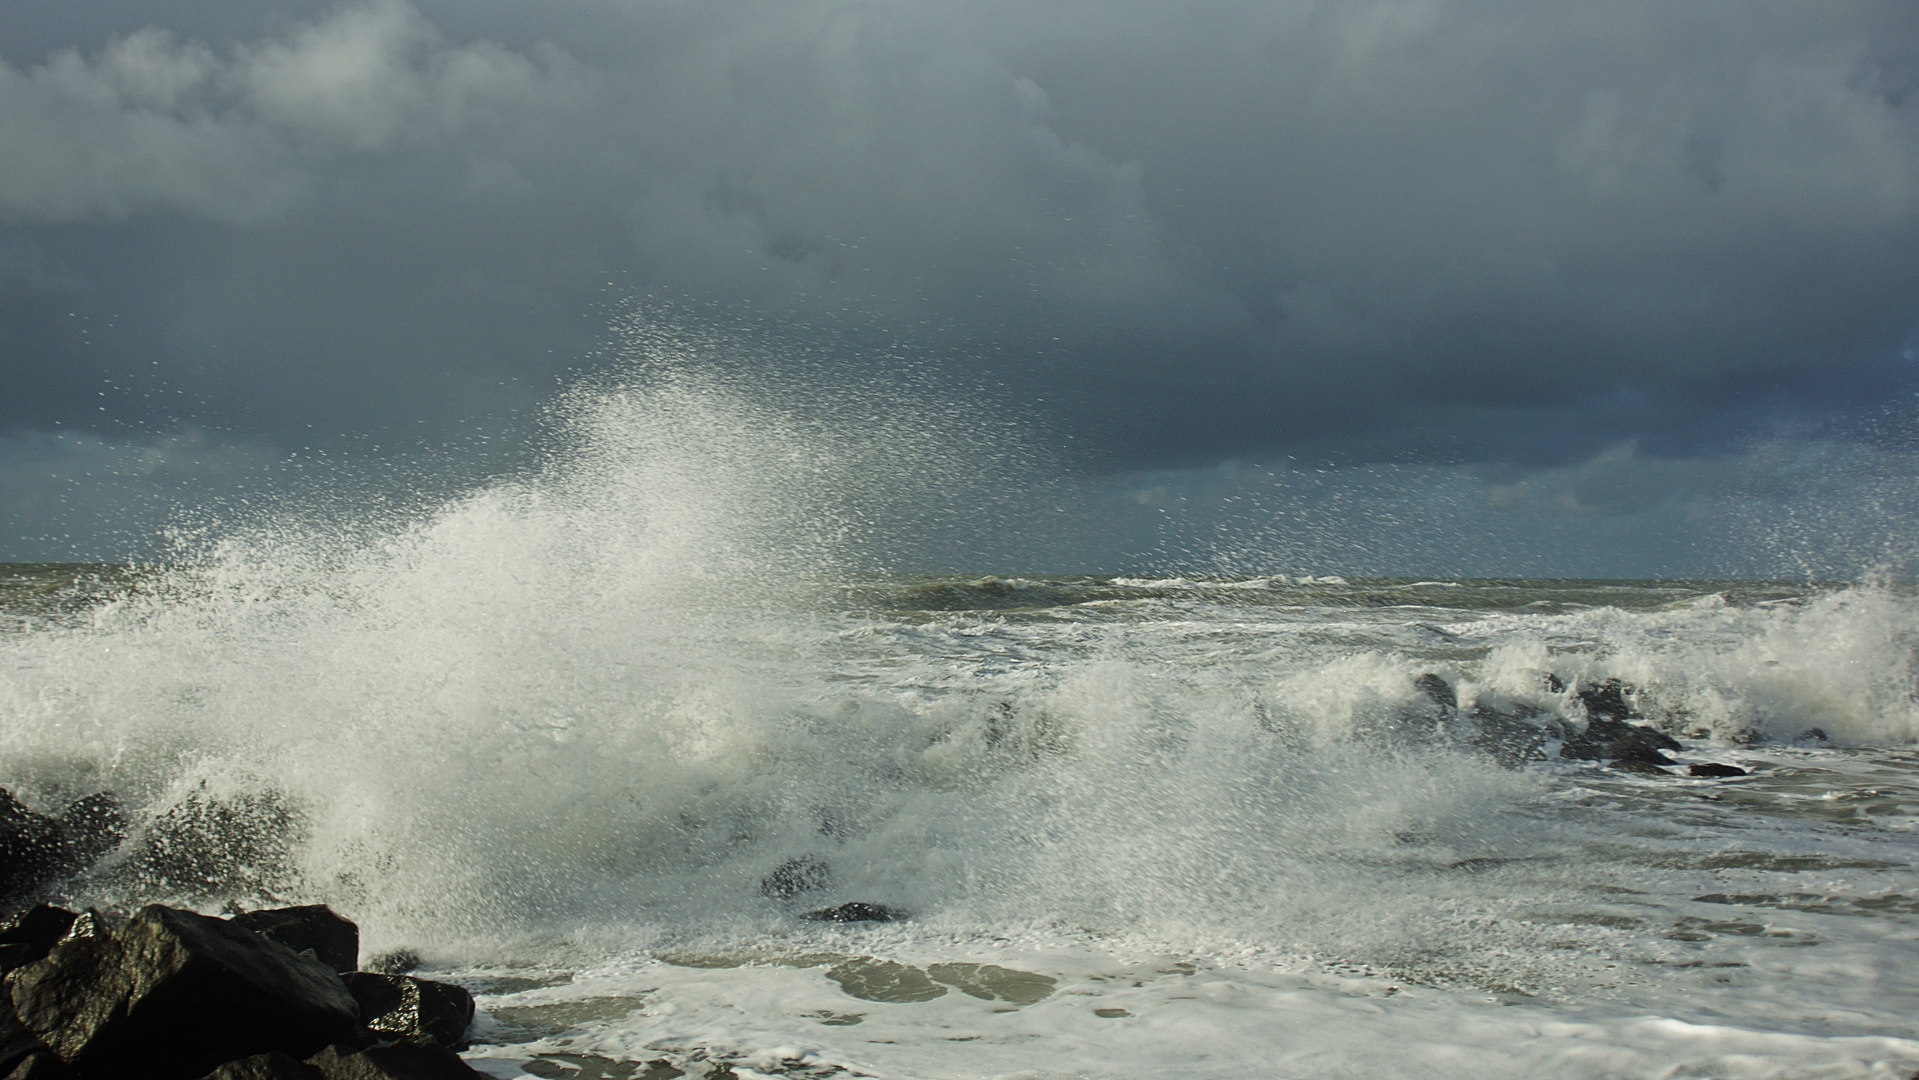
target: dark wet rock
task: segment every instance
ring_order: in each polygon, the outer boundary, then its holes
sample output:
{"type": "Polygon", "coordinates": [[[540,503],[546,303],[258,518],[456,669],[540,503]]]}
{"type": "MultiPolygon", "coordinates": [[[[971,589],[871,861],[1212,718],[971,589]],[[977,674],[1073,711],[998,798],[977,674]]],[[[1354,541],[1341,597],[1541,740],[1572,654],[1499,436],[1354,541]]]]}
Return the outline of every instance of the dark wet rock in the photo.
{"type": "Polygon", "coordinates": [[[1829,736],[1821,728],[1812,727],[1794,737],[1793,741],[1798,742],[1814,741],[1823,742],[1829,741],[1829,736]]]}
{"type": "Polygon", "coordinates": [[[318,1067],[277,1050],[226,1063],[206,1075],[203,1080],[326,1080],[326,1075],[318,1067]]]}
{"type": "Polygon", "coordinates": [[[1528,706],[1518,706],[1503,710],[1477,704],[1470,715],[1477,730],[1471,740],[1477,747],[1492,755],[1499,763],[1512,767],[1528,761],[1543,760],[1546,756],[1543,747],[1549,732],[1536,718],[1544,715],[1542,711],[1528,706]]]}
{"type": "Polygon", "coordinates": [[[3,1074],[5,1080],[68,1080],[72,1073],[49,1051],[41,1050],[30,1053],[3,1074]]]}
{"type": "Polygon", "coordinates": [[[41,1039],[20,1022],[10,1002],[0,993],[0,1076],[9,1077],[27,1066],[44,1071],[50,1064],[57,1067],[59,1063],[41,1039]],[[46,1062],[35,1064],[29,1060],[36,1057],[45,1058],[46,1062]]]}
{"type": "Polygon", "coordinates": [[[785,860],[766,875],[761,884],[762,895],[775,899],[786,899],[805,893],[829,888],[833,880],[830,866],[824,858],[811,854],[785,860]]]}
{"type": "Polygon", "coordinates": [[[44,958],[63,938],[78,917],[77,913],[47,904],[39,904],[18,915],[0,930],[0,971],[9,971],[44,958]]]}
{"type": "Polygon", "coordinates": [[[865,902],[850,902],[833,907],[804,912],[800,917],[807,920],[850,923],[867,921],[880,922],[904,921],[911,916],[905,911],[880,904],[865,902]]]}
{"type": "Polygon", "coordinates": [[[1636,693],[1635,688],[1614,678],[1596,686],[1579,688],[1576,696],[1584,705],[1589,717],[1619,720],[1639,717],[1639,712],[1628,699],[1636,693]]]}
{"type": "Polygon", "coordinates": [[[300,1055],[312,1053],[354,1028],[358,1006],[334,972],[316,960],[220,919],[153,904],[105,936],[75,938],[56,946],[46,958],[10,973],[6,981],[21,1023],[77,1073],[101,1077],[138,1076],[148,1080],[191,1080],[231,1061],[275,1050],[300,1055]]]}
{"type": "Polygon", "coordinates": [[[1749,770],[1740,767],[1716,763],[1695,763],[1688,766],[1688,775],[1695,777],[1728,777],[1749,775],[1749,770]]]}
{"type": "Polygon", "coordinates": [[[1544,684],[1548,692],[1555,694],[1561,694],[1566,690],[1566,684],[1556,673],[1547,673],[1544,678],[1544,684]]]}
{"type": "Polygon", "coordinates": [[[1414,686],[1419,693],[1444,709],[1455,709],[1459,706],[1455,688],[1441,676],[1435,673],[1425,673],[1415,679],[1414,686]]]}
{"type": "Polygon", "coordinates": [[[476,1010],[471,994],[461,987],[402,975],[356,972],[341,976],[359,1006],[362,1027],[383,1038],[423,1038],[450,1048],[460,1045],[476,1010]]]}
{"type": "Polygon", "coordinates": [[[402,948],[378,954],[368,960],[366,967],[369,971],[390,975],[401,975],[417,969],[423,965],[422,958],[413,950],[402,948]]]}
{"type": "Polygon", "coordinates": [[[1668,776],[1673,775],[1668,770],[1642,760],[1634,759],[1622,759],[1611,762],[1608,768],[1621,772],[1644,775],[1651,775],[1668,776]]]}
{"type": "Polygon", "coordinates": [[[323,904],[260,910],[231,916],[230,922],[263,935],[297,952],[312,950],[319,960],[341,973],[353,972],[359,969],[359,935],[357,925],[340,916],[323,904]]]}
{"type": "Polygon", "coordinates": [[[450,1049],[425,1041],[403,1041],[362,1049],[333,1045],[308,1058],[309,1063],[317,1067],[327,1080],[484,1080],[484,1075],[475,1070],[450,1049]]]}
{"type": "Polygon", "coordinates": [[[1480,701],[1474,704],[1470,712],[1462,714],[1456,688],[1441,675],[1429,672],[1414,679],[1414,688],[1426,704],[1401,718],[1394,729],[1419,739],[1436,739],[1465,745],[1487,753],[1509,768],[1546,757],[1542,747],[1551,732],[1538,718],[1545,716],[1545,711],[1529,704],[1480,701]]]}
{"type": "Polygon", "coordinates": [[[72,849],[75,860],[82,866],[91,864],[114,850],[127,837],[130,820],[117,798],[110,793],[100,792],[76,801],[66,808],[59,820],[72,849]]]}
{"type": "Polygon", "coordinates": [[[291,871],[291,852],[301,826],[297,814],[284,796],[269,790],[218,798],[200,792],[189,796],[150,822],[129,864],[138,877],[151,885],[205,895],[216,891],[259,888],[291,871]]]}
{"type": "Polygon", "coordinates": [[[73,871],[77,864],[72,845],[58,821],[28,808],[8,791],[0,788],[0,899],[25,894],[73,871]]]}
{"type": "Polygon", "coordinates": [[[1570,732],[1561,744],[1561,756],[1570,759],[1598,760],[1611,758],[1633,760],[1654,765],[1677,765],[1675,761],[1661,751],[1682,748],[1676,740],[1647,726],[1630,724],[1604,717],[1591,717],[1582,730],[1570,732]]]}

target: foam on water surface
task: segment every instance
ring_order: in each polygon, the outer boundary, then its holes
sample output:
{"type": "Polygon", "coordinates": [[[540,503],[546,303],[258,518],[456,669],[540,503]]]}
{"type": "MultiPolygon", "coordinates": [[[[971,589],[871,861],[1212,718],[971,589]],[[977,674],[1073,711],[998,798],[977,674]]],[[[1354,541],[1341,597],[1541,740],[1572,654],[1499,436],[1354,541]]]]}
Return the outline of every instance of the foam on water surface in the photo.
{"type": "Polygon", "coordinates": [[[550,462],[412,518],[351,523],[268,516],[173,569],[96,573],[74,589],[52,567],[15,570],[0,642],[0,783],[43,810],[97,790],[117,791],[139,819],[135,837],[69,898],[109,903],[327,902],[362,923],[368,952],[405,946],[483,994],[475,1059],[503,1076],[669,1067],[786,1075],[954,1076],[1905,1076],[1918,1066],[1915,931],[1915,599],[1902,588],[1672,583],[1381,581],[1308,574],[1244,578],[889,575],[860,556],[894,492],[965,470],[905,461],[885,423],[855,432],[712,381],[682,377],[647,389],[600,385],[570,398],[550,462]],[[1476,706],[1541,724],[1585,722],[1579,692],[1621,679],[1639,717],[1687,740],[1678,758],[1752,768],[1731,781],[1632,775],[1556,758],[1504,765],[1470,740],[1476,706]],[[202,827],[223,813],[255,819],[243,858],[160,874],[142,837],[202,827]],[[839,924],[801,917],[850,902],[904,913],[904,922],[839,924]]]}

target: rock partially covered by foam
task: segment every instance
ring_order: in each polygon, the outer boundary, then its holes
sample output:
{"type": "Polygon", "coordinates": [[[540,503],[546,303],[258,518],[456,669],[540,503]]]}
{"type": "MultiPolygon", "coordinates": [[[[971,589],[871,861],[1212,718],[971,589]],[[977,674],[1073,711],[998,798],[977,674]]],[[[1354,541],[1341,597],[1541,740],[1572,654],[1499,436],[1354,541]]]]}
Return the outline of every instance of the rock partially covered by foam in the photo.
{"type": "MultiPolygon", "coordinates": [[[[1627,721],[1643,718],[1635,703],[1637,690],[1615,678],[1593,685],[1579,688],[1574,696],[1587,715],[1583,724],[1573,721],[1566,724],[1559,755],[1566,759],[1625,761],[1655,766],[1670,766],[1679,764],[1663,752],[1682,749],[1682,745],[1674,738],[1648,725],[1627,721]]],[[[1555,676],[1549,676],[1549,687],[1563,691],[1563,683],[1555,676]]]]}
{"type": "Polygon", "coordinates": [[[799,918],[815,921],[850,923],[855,922],[894,922],[907,920],[911,915],[903,910],[876,903],[855,901],[831,907],[806,912],[799,918]]]}
{"type": "Polygon", "coordinates": [[[359,1007],[336,973],[319,961],[224,920],[153,904],[109,934],[65,940],[41,960],[14,971],[6,980],[20,1023],[79,1077],[138,1076],[159,1080],[191,1080],[227,1063],[273,1051],[305,1056],[354,1030],[359,1007]]]}
{"type": "Polygon", "coordinates": [[[1516,767],[1528,761],[1542,760],[1545,756],[1542,748],[1552,729],[1539,719],[1547,714],[1543,710],[1523,702],[1498,705],[1485,701],[1476,702],[1470,711],[1462,713],[1456,689],[1440,674],[1428,672],[1417,677],[1414,682],[1415,691],[1428,702],[1428,715],[1444,722],[1447,736],[1457,742],[1489,754],[1502,765],[1516,767]]]}
{"type": "Polygon", "coordinates": [[[1601,760],[1625,760],[1667,767],[1678,763],[1661,751],[1681,749],[1681,745],[1674,739],[1648,726],[1632,724],[1605,717],[1590,717],[1582,730],[1570,732],[1561,744],[1561,756],[1570,759],[1601,760]]]}

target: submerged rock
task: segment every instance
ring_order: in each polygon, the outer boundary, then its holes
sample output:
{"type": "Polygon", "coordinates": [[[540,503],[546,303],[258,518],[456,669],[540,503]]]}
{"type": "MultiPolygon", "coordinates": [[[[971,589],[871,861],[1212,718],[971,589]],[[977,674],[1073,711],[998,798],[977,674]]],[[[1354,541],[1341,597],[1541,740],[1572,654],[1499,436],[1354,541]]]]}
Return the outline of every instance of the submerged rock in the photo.
{"type": "Polygon", "coordinates": [[[832,878],[831,867],[823,857],[811,854],[785,860],[761,880],[761,891],[764,896],[774,899],[787,899],[804,893],[822,890],[831,886],[832,878]]]}
{"type": "Polygon", "coordinates": [[[910,917],[908,912],[880,904],[864,902],[849,902],[833,907],[806,912],[799,918],[816,921],[843,922],[847,923],[864,921],[883,922],[903,921],[910,917]]]}
{"type": "Polygon", "coordinates": [[[928,1001],[945,995],[949,991],[919,968],[891,961],[868,958],[857,958],[829,968],[825,976],[839,984],[844,992],[853,997],[886,1003],[912,1003],[928,1001]]]}
{"type": "Polygon", "coordinates": [[[21,1023],[77,1073],[101,1076],[137,1076],[154,1080],[191,1080],[229,1062],[276,1050],[297,1055],[311,1054],[354,1028],[358,1005],[335,973],[318,961],[220,919],[153,905],[107,935],[69,939],[39,961],[12,972],[6,980],[21,1023]]]}
{"type": "Polygon", "coordinates": [[[1622,759],[1611,762],[1608,768],[1618,771],[1634,774],[1668,776],[1673,775],[1667,770],[1656,765],[1637,759],[1622,759]]]}
{"type": "Polygon", "coordinates": [[[359,937],[357,925],[340,916],[323,904],[274,909],[258,910],[233,916],[229,922],[261,934],[297,952],[311,950],[321,962],[343,974],[358,970],[359,937]]]}

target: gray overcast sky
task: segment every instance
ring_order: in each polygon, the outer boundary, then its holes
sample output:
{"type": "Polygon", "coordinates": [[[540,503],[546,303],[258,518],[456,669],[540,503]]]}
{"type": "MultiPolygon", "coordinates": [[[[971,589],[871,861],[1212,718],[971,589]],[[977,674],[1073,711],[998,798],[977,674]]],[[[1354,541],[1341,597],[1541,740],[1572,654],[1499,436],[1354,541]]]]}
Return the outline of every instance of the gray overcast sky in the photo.
{"type": "Polygon", "coordinates": [[[1915,508],[1911,402],[1919,387],[1919,7],[1907,2],[1180,1],[396,0],[265,5],[224,0],[75,0],[6,4],[0,21],[0,559],[150,556],[153,530],[178,503],[211,505],[287,481],[301,455],[324,454],[347,473],[466,475],[515,465],[557,383],[619,354],[622,302],[649,294],[750,343],[726,358],[733,377],[785,394],[907,370],[924,392],[1005,405],[1073,478],[1053,478],[1013,541],[918,557],[1063,568],[1187,562],[1233,569],[1585,574],[1844,573],[1903,552],[1915,508]]]}

